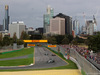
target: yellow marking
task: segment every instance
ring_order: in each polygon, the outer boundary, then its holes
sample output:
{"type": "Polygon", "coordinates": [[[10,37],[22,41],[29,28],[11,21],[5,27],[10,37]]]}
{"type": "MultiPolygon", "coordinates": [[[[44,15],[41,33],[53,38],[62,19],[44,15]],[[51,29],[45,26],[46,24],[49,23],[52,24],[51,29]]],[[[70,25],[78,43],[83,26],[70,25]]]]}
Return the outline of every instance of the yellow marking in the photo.
{"type": "Polygon", "coordinates": [[[0,72],[0,75],[82,75],[79,70],[75,69],[65,69],[61,70],[45,70],[31,71],[20,71],[18,72],[19,71],[15,72],[0,72]]]}
{"type": "Polygon", "coordinates": [[[48,47],[56,47],[56,45],[48,45],[48,47]]]}

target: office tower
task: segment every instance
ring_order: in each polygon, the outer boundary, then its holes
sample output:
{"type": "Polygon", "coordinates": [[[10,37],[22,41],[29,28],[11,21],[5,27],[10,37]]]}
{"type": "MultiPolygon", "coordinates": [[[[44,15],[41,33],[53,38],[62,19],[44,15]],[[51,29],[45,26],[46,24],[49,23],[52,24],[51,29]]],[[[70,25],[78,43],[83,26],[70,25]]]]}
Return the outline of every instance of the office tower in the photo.
{"type": "Polygon", "coordinates": [[[3,25],[0,25],[0,31],[3,31],[3,25]]]}
{"type": "Polygon", "coordinates": [[[93,14],[93,22],[94,28],[94,32],[97,32],[97,22],[95,16],[93,14]]]}
{"type": "Polygon", "coordinates": [[[79,22],[79,21],[75,19],[73,22],[73,30],[75,31],[75,35],[78,35],[80,31],[79,22]]]}
{"type": "Polygon", "coordinates": [[[88,35],[93,35],[94,30],[93,21],[92,20],[88,20],[87,22],[86,20],[86,31],[88,35]]]}
{"type": "Polygon", "coordinates": [[[54,14],[54,12],[53,7],[52,9],[49,5],[47,8],[47,12],[48,13],[44,14],[43,20],[44,18],[44,28],[43,32],[45,33],[49,33],[50,31],[50,19],[53,18],[54,14]]]}
{"type": "Polygon", "coordinates": [[[55,18],[50,19],[50,32],[53,36],[53,34],[56,35],[54,34],[61,35],[65,35],[65,20],[66,19],[57,17],[55,18]]]}
{"type": "Polygon", "coordinates": [[[5,5],[5,17],[3,21],[4,21],[4,30],[9,30],[9,6],[7,5],[5,5]]]}
{"type": "Polygon", "coordinates": [[[97,33],[97,23],[95,18],[93,14],[93,20],[87,20],[86,23],[86,33],[89,35],[93,35],[96,31],[97,33]]]}
{"type": "Polygon", "coordinates": [[[81,28],[81,34],[86,34],[86,28],[87,27],[83,26],[81,28]]]}
{"type": "Polygon", "coordinates": [[[21,35],[22,31],[25,31],[25,25],[23,21],[18,21],[20,22],[13,22],[10,24],[9,25],[9,29],[10,37],[12,38],[14,34],[15,32],[18,39],[19,39],[21,35]]]}
{"type": "Polygon", "coordinates": [[[65,14],[60,13],[57,15],[53,17],[55,18],[56,17],[65,18],[65,34],[69,34],[72,35],[72,17],[64,15],[65,14]]]}

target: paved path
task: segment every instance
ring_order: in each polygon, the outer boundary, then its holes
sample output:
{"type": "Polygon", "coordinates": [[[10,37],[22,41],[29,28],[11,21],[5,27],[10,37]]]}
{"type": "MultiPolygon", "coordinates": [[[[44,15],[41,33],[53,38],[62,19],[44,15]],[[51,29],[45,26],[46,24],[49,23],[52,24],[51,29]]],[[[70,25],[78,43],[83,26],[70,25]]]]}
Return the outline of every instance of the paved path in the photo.
{"type": "Polygon", "coordinates": [[[28,58],[29,55],[25,55],[25,56],[14,57],[10,58],[6,58],[0,59],[0,61],[4,60],[8,60],[19,59],[28,58]]]}
{"type": "Polygon", "coordinates": [[[40,71],[26,71],[12,72],[0,72],[0,75],[81,75],[80,71],[78,70],[44,70],[40,71]]]}

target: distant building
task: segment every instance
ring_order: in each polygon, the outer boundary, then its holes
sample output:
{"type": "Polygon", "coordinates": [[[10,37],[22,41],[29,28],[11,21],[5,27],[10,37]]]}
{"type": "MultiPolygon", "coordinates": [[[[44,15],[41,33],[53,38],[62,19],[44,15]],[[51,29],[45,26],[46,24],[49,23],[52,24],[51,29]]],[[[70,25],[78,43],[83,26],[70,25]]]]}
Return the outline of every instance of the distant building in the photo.
{"type": "Polygon", "coordinates": [[[54,18],[57,17],[64,18],[65,20],[65,34],[68,34],[72,35],[72,17],[64,15],[65,14],[59,13],[58,15],[54,16],[54,18]]]}
{"type": "Polygon", "coordinates": [[[95,32],[97,32],[97,23],[95,18],[93,14],[93,20],[87,20],[86,23],[86,33],[89,35],[94,35],[95,32]]]}
{"type": "Polygon", "coordinates": [[[43,28],[41,26],[40,28],[36,28],[37,32],[38,30],[40,34],[43,34],[43,28]]]}
{"type": "Polygon", "coordinates": [[[75,31],[75,35],[78,35],[80,31],[79,21],[78,20],[74,20],[73,23],[73,30],[75,31]]]}
{"type": "Polygon", "coordinates": [[[21,35],[22,31],[25,31],[25,25],[23,21],[18,21],[20,22],[13,22],[10,24],[9,25],[9,29],[10,37],[14,37],[13,36],[15,32],[18,39],[19,39],[21,35]]]}
{"type": "Polygon", "coordinates": [[[83,26],[81,28],[81,34],[86,34],[86,28],[87,27],[83,26]]]}
{"type": "Polygon", "coordinates": [[[55,18],[50,19],[50,32],[53,36],[53,34],[61,35],[65,35],[65,20],[66,19],[57,17],[55,18]]]}
{"type": "Polygon", "coordinates": [[[47,14],[44,14],[44,18],[43,16],[44,22],[44,27],[43,30],[44,28],[43,32],[45,33],[49,33],[50,31],[50,19],[53,18],[54,13],[54,9],[49,6],[48,6],[47,10],[47,14]]]}
{"type": "Polygon", "coordinates": [[[86,22],[87,25],[86,26],[86,31],[88,35],[93,35],[94,31],[93,21],[91,20],[87,21],[86,22]]]}
{"type": "Polygon", "coordinates": [[[9,37],[10,37],[10,33],[6,30],[4,31],[0,31],[0,36],[2,33],[2,37],[8,36],[9,37]]]}
{"type": "Polygon", "coordinates": [[[3,29],[3,25],[0,25],[0,31],[1,31],[5,30],[3,29]]]}
{"type": "Polygon", "coordinates": [[[72,35],[75,39],[76,35],[75,37],[75,32],[76,31],[72,30],[72,35]]]}
{"type": "Polygon", "coordinates": [[[30,27],[26,29],[26,33],[30,36],[34,34],[34,28],[32,27],[30,27]]]}
{"type": "Polygon", "coordinates": [[[9,30],[9,6],[7,5],[5,5],[5,17],[3,21],[4,29],[5,30],[9,30]]]}

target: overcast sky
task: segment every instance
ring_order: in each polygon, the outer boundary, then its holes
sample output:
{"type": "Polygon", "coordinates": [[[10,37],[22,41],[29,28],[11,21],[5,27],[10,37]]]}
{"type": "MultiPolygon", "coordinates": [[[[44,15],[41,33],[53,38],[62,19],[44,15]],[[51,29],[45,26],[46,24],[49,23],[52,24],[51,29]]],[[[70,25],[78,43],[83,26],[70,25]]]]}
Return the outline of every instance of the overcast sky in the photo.
{"type": "Polygon", "coordinates": [[[88,20],[90,20],[88,19],[92,20],[92,16],[95,15],[96,15],[97,11],[98,13],[96,17],[98,26],[97,25],[99,31],[100,29],[100,9],[99,11],[100,7],[100,0],[0,0],[0,24],[4,23],[2,22],[4,17],[5,10],[3,9],[5,9],[5,5],[9,5],[9,11],[10,19],[10,23],[14,21],[24,21],[24,23],[28,26],[26,27],[31,27],[35,28],[39,27],[43,27],[43,14],[47,13],[46,12],[46,9],[49,4],[53,9],[54,7],[54,15],[57,15],[58,13],[62,13],[69,16],[73,16],[72,17],[74,21],[75,17],[80,21],[80,25],[84,25],[85,23],[85,21],[83,17],[83,12],[85,13],[87,21],[88,20]]]}

